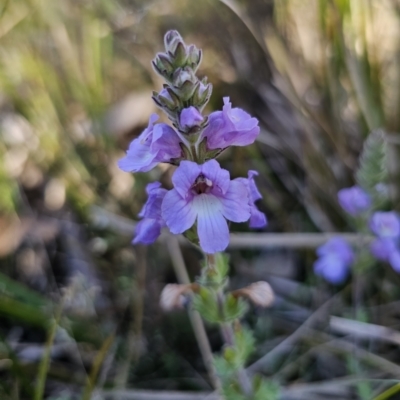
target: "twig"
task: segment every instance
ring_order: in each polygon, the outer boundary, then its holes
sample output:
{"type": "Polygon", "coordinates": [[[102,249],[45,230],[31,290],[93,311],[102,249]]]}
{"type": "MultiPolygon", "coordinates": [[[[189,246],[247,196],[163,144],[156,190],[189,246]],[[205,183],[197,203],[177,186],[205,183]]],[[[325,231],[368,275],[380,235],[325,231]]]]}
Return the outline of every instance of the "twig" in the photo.
{"type": "MultiPolygon", "coordinates": [[[[235,233],[231,233],[230,239],[229,248],[267,248],[271,247],[278,248],[315,248],[323,244],[333,237],[339,236],[346,240],[351,244],[356,244],[359,240],[359,234],[353,233],[329,232],[331,233],[235,233]]],[[[93,206],[91,212],[92,212],[91,219],[94,224],[101,227],[114,230],[124,235],[132,236],[136,225],[135,222],[127,218],[119,216],[102,208],[93,206]]],[[[192,244],[180,235],[178,239],[181,244],[188,245],[192,244]]],[[[161,241],[168,241],[169,235],[162,234],[159,239],[161,241]]],[[[372,240],[373,236],[365,236],[365,240],[368,242],[372,240]]]]}
{"type": "Polygon", "coordinates": [[[354,335],[361,338],[370,339],[376,339],[386,341],[400,346],[400,333],[390,328],[374,324],[362,322],[354,320],[347,319],[339,317],[331,316],[329,326],[335,331],[344,334],[354,335]]]}
{"type": "MultiPolygon", "coordinates": [[[[203,322],[198,312],[189,308],[188,313],[200,350],[204,363],[214,388],[219,390],[220,386],[220,382],[215,370],[213,363],[213,355],[203,322]]],[[[176,236],[168,235],[166,242],[168,249],[177,278],[180,284],[191,284],[190,280],[181,251],[178,240],[176,236]]]]}

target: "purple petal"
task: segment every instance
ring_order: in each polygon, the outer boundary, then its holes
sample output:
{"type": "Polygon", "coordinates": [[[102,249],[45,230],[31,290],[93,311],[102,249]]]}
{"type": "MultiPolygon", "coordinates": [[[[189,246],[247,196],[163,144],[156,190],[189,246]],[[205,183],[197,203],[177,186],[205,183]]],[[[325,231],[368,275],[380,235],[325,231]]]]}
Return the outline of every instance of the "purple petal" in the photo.
{"type": "Polygon", "coordinates": [[[156,124],[153,128],[153,134],[152,138],[151,151],[157,154],[157,160],[160,162],[169,162],[173,158],[177,158],[181,156],[182,151],[180,145],[180,139],[177,133],[169,126],[165,124],[161,123],[162,124],[156,124]]]}
{"type": "Polygon", "coordinates": [[[229,220],[235,222],[243,222],[247,221],[250,217],[250,207],[249,203],[247,186],[239,180],[231,180],[230,183],[229,188],[223,197],[220,198],[223,206],[222,212],[224,217],[229,220]]]}
{"type": "Polygon", "coordinates": [[[161,205],[165,195],[167,194],[167,190],[159,187],[162,185],[158,182],[154,182],[147,185],[146,190],[148,194],[148,198],[140,213],[139,212],[139,217],[149,218],[151,219],[162,220],[161,213],[161,205]]]}
{"type": "Polygon", "coordinates": [[[229,146],[246,146],[253,143],[259,133],[258,120],[255,118],[251,118],[249,114],[239,108],[232,108],[228,97],[225,97],[223,111],[219,111],[209,114],[209,124],[203,133],[203,137],[207,137],[207,145],[209,149],[225,148],[229,146]]]}
{"type": "Polygon", "coordinates": [[[191,106],[190,107],[183,109],[180,115],[180,125],[185,128],[191,128],[191,127],[199,125],[204,119],[202,115],[195,107],[191,106]]]}
{"type": "Polygon", "coordinates": [[[353,186],[353,187],[340,190],[338,193],[338,199],[341,206],[345,211],[354,216],[359,214],[362,212],[367,210],[371,205],[371,198],[361,187],[357,186],[353,186]]]}
{"type": "Polygon", "coordinates": [[[251,211],[251,216],[249,222],[249,226],[252,228],[261,228],[266,226],[267,224],[267,220],[266,216],[263,212],[259,211],[255,205],[254,204],[251,208],[250,213],[251,211]]]}
{"type": "Polygon", "coordinates": [[[138,243],[149,244],[153,243],[160,235],[161,231],[162,224],[158,220],[145,218],[138,223],[135,230],[135,237],[133,241],[134,244],[138,243]]]}
{"type": "Polygon", "coordinates": [[[258,176],[258,172],[253,170],[249,170],[248,173],[249,188],[250,196],[251,200],[254,202],[262,198],[262,196],[257,187],[254,180],[254,176],[258,176]]]}
{"type": "Polygon", "coordinates": [[[389,262],[393,269],[398,273],[400,273],[400,253],[397,249],[396,251],[392,252],[389,258],[389,262]]]}
{"type": "Polygon", "coordinates": [[[159,162],[155,159],[157,155],[150,151],[150,145],[141,143],[139,138],[132,141],[127,152],[126,156],[118,161],[118,165],[121,170],[128,172],[146,172],[150,170],[155,167],[159,162]]]}
{"type": "Polygon", "coordinates": [[[127,172],[146,172],[152,169],[158,164],[158,160],[156,158],[157,154],[150,149],[152,139],[154,122],[158,119],[158,115],[153,113],[150,117],[148,127],[143,131],[139,137],[133,140],[130,144],[126,157],[119,160],[118,165],[121,169],[127,172]]]}
{"type": "Polygon", "coordinates": [[[370,227],[373,233],[375,233],[378,237],[385,238],[398,238],[400,234],[400,222],[397,213],[393,212],[382,212],[378,211],[373,214],[370,221],[370,227]]]}
{"type": "Polygon", "coordinates": [[[371,243],[370,249],[373,256],[379,260],[385,261],[389,261],[390,255],[396,251],[396,246],[393,240],[391,239],[382,239],[378,238],[371,243]]]}
{"type": "Polygon", "coordinates": [[[201,171],[205,176],[207,178],[212,181],[213,186],[217,189],[216,194],[220,193],[225,194],[229,187],[230,183],[230,175],[228,171],[224,169],[222,169],[217,161],[213,159],[206,162],[201,166],[201,171]]]}
{"type": "Polygon", "coordinates": [[[350,245],[343,238],[339,237],[333,237],[327,242],[323,245],[317,248],[317,254],[321,257],[325,256],[334,255],[342,259],[345,264],[351,264],[354,260],[354,254],[352,249],[350,245]]]}
{"type": "Polygon", "coordinates": [[[166,194],[162,203],[162,216],[166,224],[172,233],[177,234],[185,232],[188,229],[194,224],[196,217],[196,212],[194,208],[192,203],[183,198],[180,194],[175,188],[171,190],[166,194]]]}
{"type": "Polygon", "coordinates": [[[349,269],[345,262],[338,256],[333,254],[324,256],[316,260],[314,264],[314,272],[318,275],[322,277],[326,280],[333,284],[339,284],[343,282],[348,277],[349,269]]]}
{"type": "Polygon", "coordinates": [[[229,243],[229,229],[226,221],[222,213],[222,209],[223,207],[221,202],[218,198],[211,194],[200,194],[193,199],[193,207],[196,211],[197,215],[198,237],[199,235],[200,245],[204,252],[211,254],[217,252],[225,250],[229,243]]]}
{"type": "Polygon", "coordinates": [[[186,198],[187,194],[194,183],[196,179],[201,173],[201,167],[197,164],[193,162],[189,161],[182,161],[172,177],[172,181],[176,190],[181,196],[181,197],[186,198]]]}

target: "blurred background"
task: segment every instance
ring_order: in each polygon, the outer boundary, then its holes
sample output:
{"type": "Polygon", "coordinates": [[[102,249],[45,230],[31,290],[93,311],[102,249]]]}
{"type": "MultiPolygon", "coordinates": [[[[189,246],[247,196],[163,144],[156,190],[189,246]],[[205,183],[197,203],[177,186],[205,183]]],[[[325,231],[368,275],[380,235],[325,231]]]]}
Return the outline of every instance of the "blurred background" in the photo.
{"type": "MultiPolygon", "coordinates": [[[[399,276],[387,265],[369,272],[363,278],[363,296],[353,303],[350,282],[335,288],[315,277],[312,270],[316,247],[324,241],[308,233],[353,232],[335,197],[338,189],[352,185],[364,139],[374,130],[385,130],[390,143],[388,156],[392,204],[398,208],[399,189],[400,99],[400,2],[396,0],[62,0],[0,0],[0,399],[150,399],[179,400],[204,399],[213,388],[199,344],[199,327],[193,329],[187,310],[166,314],[159,308],[159,295],[165,284],[184,280],[186,268],[192,281],[200,271],[201,253],[167,235],[148,248],[130,245],[137,215],[146,198],[145,184],[158,179],[168,188],[173,167],[163,164],[145,175],[120,172],[116,164],[132,140],[146,127],[150,114],[158,111],[151,98],[152,90],[160,91],[162,81],[151,68],[151,59],[162,49],[165,31],[176,28],[186,41],[204,50],[199,76],[207,76],[215,88],[207,112],[221,109],[223,95],[260,120],[261,132],[257,142],[248,148],[232,148],[218,159],[235,176],[246,176],[248,168],[260,171],[257,183],[263,196],[258,207],[268,215],[269,227],[248,237],[245,224],[231,226],[237,235],[230,248],[232,273],[231,288],[241,287],[256,280],[268,280],[276,293],[275,305],[269,310],[252,309],[244,323],[256,331],[257,351],[253,354],[251,371],[261,373],[281,386],[282,399],[392,399],[377,396],[400,379],[399,276]]],[[[222,345],[217,327],[205,325],[212,350],[218,352],[222,345]]]]}

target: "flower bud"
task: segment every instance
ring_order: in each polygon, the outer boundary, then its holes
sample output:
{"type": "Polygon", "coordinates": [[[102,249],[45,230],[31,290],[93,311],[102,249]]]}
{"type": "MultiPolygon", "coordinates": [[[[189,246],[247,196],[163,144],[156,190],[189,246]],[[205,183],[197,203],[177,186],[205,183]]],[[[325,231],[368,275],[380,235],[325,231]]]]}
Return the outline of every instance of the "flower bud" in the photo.
{"type": "Polygon", "coordinates": [[[167,52],[174,53],[179,43],[184,43],[182,38],[180,34],[175,30],[170,30],[165,34],[164,39],[164,44],[167,52]]]}
{"type": "Polygon", "coordinates": [[[167,284],[161,293],[160,300],[160,305],[162,309],[166,311],[170,311],[174,309],[182,309],[186,302],[186,295],[196,290],[198,285],[196,284],[167,284]]]}
{"type": "Polygon", "coordinates": [[[187,49],[188,58],[187,59],[187,64],[193,69],[197,69],[201,61],[202,55],[202,54],[201,50],[197,49],[197,47],[193,45],[190,45],[187,49]]]}
{"type": "Polygon", "coordinates": [[[180,103],[179,99],[172,89],[164,88],[159,93],[155,92],[153,92],[153,98],[154,100],[160,107],[165,108],[171,111],[175,111],[180,107],[180,103]]]}
{"type": "Polygon", "coordinates": [[[179,42],[176,47],[175,52],[169,54],[173,59],[173,63],[176,68],[179,67],[185,67],[188,57],[187,50],[185,45],[183,42],[179,42]]]}
{"type": "Polygon", "coordinates": [[[207,84],[204,82],[199,82],[199,84],[194,93],[192,103],[198,107],[200,110],[206,104],[211,96],[212,90],[212,86],[211,84],[207,84]]]}
{"type": "Polygon", "coordinates": [[[204,118],[200,112],[195,108],[195,107],[191,106],[190,107],[183,109],[180,115],[180,124],[182,128],[191,128],[195,126],[198,126],[203,122],[204,118]]]}
{"type": "Polygon", "coordinates": [[[254,305],[263,307],[267,307],[271,306],[274,300],[274,295],[273,291],[271,287],[266,281],[260,281],[243,288],[235,291],[231,294],[236,297],[247,297],[254,305]]]}

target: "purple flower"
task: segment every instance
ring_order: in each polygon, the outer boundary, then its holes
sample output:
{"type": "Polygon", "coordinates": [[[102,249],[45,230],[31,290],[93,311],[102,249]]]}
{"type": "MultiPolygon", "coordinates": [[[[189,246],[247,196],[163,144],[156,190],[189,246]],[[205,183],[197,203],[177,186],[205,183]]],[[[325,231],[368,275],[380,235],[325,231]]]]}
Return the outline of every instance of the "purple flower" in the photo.
{"type": "Polygon", "coordinates": [[[195,107],[191,106],[188,108],[183,109],[180,115],[180,125],[184,128],[190,128],[194,126],[198,126],[201,122],[203,122],[204,118],[200,112],[199,112],[195,107]]]}
{"type": "Polygon", "coordinates": [[[161,228],[165,226],[165,223],[162,218],[161,213],[161,207],[163,199],[168,191],[160,187],[161,186],[160,182],[155,182],[147,185],[146,190],[148,194],[148,198],[139,215],[139,216],[143,218],[137,225],[135,231],[135,237],[132,243],[138,243],[151,244],[157,239],[161,232],[161,228]]]}
{"type": "Polygon", "coordinates": [[[393,252],[397,251],[395,242],[391,239],[385,238],[377,238],[371,243],[370,248],[372,255],[377,259],[383,261],[388,261],[390,257],[393,252]]]}
{"type": "Polygon", "coordinates": [[[371,198],[360,186],[354,186],[350,188],[341,189],[338,193],[338,199],[341,206],[345,211],[354,216],[355,216],[368,209],[371,205],[371,198]]]}
{"type": "Polygon", "coordinates": [[[223,110],[214,112],[209,115],[209,124],[203,133],[203,137],[207,137],[207,147],[210,149],[223,149],[229,146],[246,146],[252,144],[258,135],[260,130],[258,124],[258,120],[239,108],[232,108],[228,97],[224,97],[224,103],[223,110]]]}
{"type": "Polygon", "coordinates": [[[350,265],[354,260],[354,253],[351,247],[346,240],[338,236],[330,239],[323,245],[318,247],[316,252],[318,256],[322,257],[328,255],[335,254],[339,256],[346,264],[350,265]]]}
{"type": "Polygon", "coordinates": [[[237,222],[246,222],[250,217],[250,210],[247,187],[240,179],[230,180],[230,175],[228,171],[221,168],[216,160],[210,160],[201,165],[188,161],[182,161],[172,177],[174,188],[167,193],[162,204],[162,216],[171,232],[177,234],[185,232],[197,221],[197,231],[202,249],[207,253],[213,253],[225,250],[229,243],[229,228],[226,220],[237,222]]]}
{"type": "Polygon", "coordinates": [[[349,271],[349,267],[338,255],[333,254],[322,257],[316,260],[314,264],[314,272],[318,275],[322,277],[329,282],[333,284],[339,284],[343,282],[347,278],[349,271]]]}
{"type": "Polygon", "coordinates": [[[346,278],[349,272],[349,266],[354,262],[354,254],[352,249],[348,243],[343,239],[339,237],[334,237],[317,249],[317,254],[319,257],[314,264],[314,270],[316,274],[321,276],[328,281],[334,284],[342,283],[346,278]]]}
{"type": "Polygon", "coordinates": [[[250,215],[249,226],[252,228],[261,228],[267,225],[267,219],[264,213],[258,210],[257,206],[255,204],[256,201],[262,198],[262,197],[256,185],[254,180],[254,176],[258,176],[258,172],[251,169],[248,173],[248,178],[236,178],[246,184],[248,191],[250,210],[250,215]]]}
{"type": "Polygon", "coordinates": [[[169,126],[163,123],[153,125],[158,118],[157,114],[153,114],[150,118],[148,127],[144,130],[140,136],[132,141],[125,157],[118,161],[118,165],[121,169],[127,172],[146,172],[152,169],[160,162],[170,162],[170,159],[181,157],[180,139],[177,133],[169,126]]]}
{"type": "Polygon", "coordinates": [[[389,262],[395,272],[400,273],[400,253],[398,249],[397,249],[391,253],[389,257],[389,262]]]}
{"type": "Polygon", "coordinates": [[[370,221],[370,227],[372,231],[376,235],[381,238],[398,238],[400,234],[400,223],[398,215],[394,211],[388,212],[382,212],[378,211],[373,214],[370,221]]]}
{"type": "Polygon", "coordinates": [[[371,243],[370,249],[373,256],[377,259],[383,261],[388,262],[396,272],[400,273],[400,252],[394,240],[390,238],[378,238],[371,243]]]}

